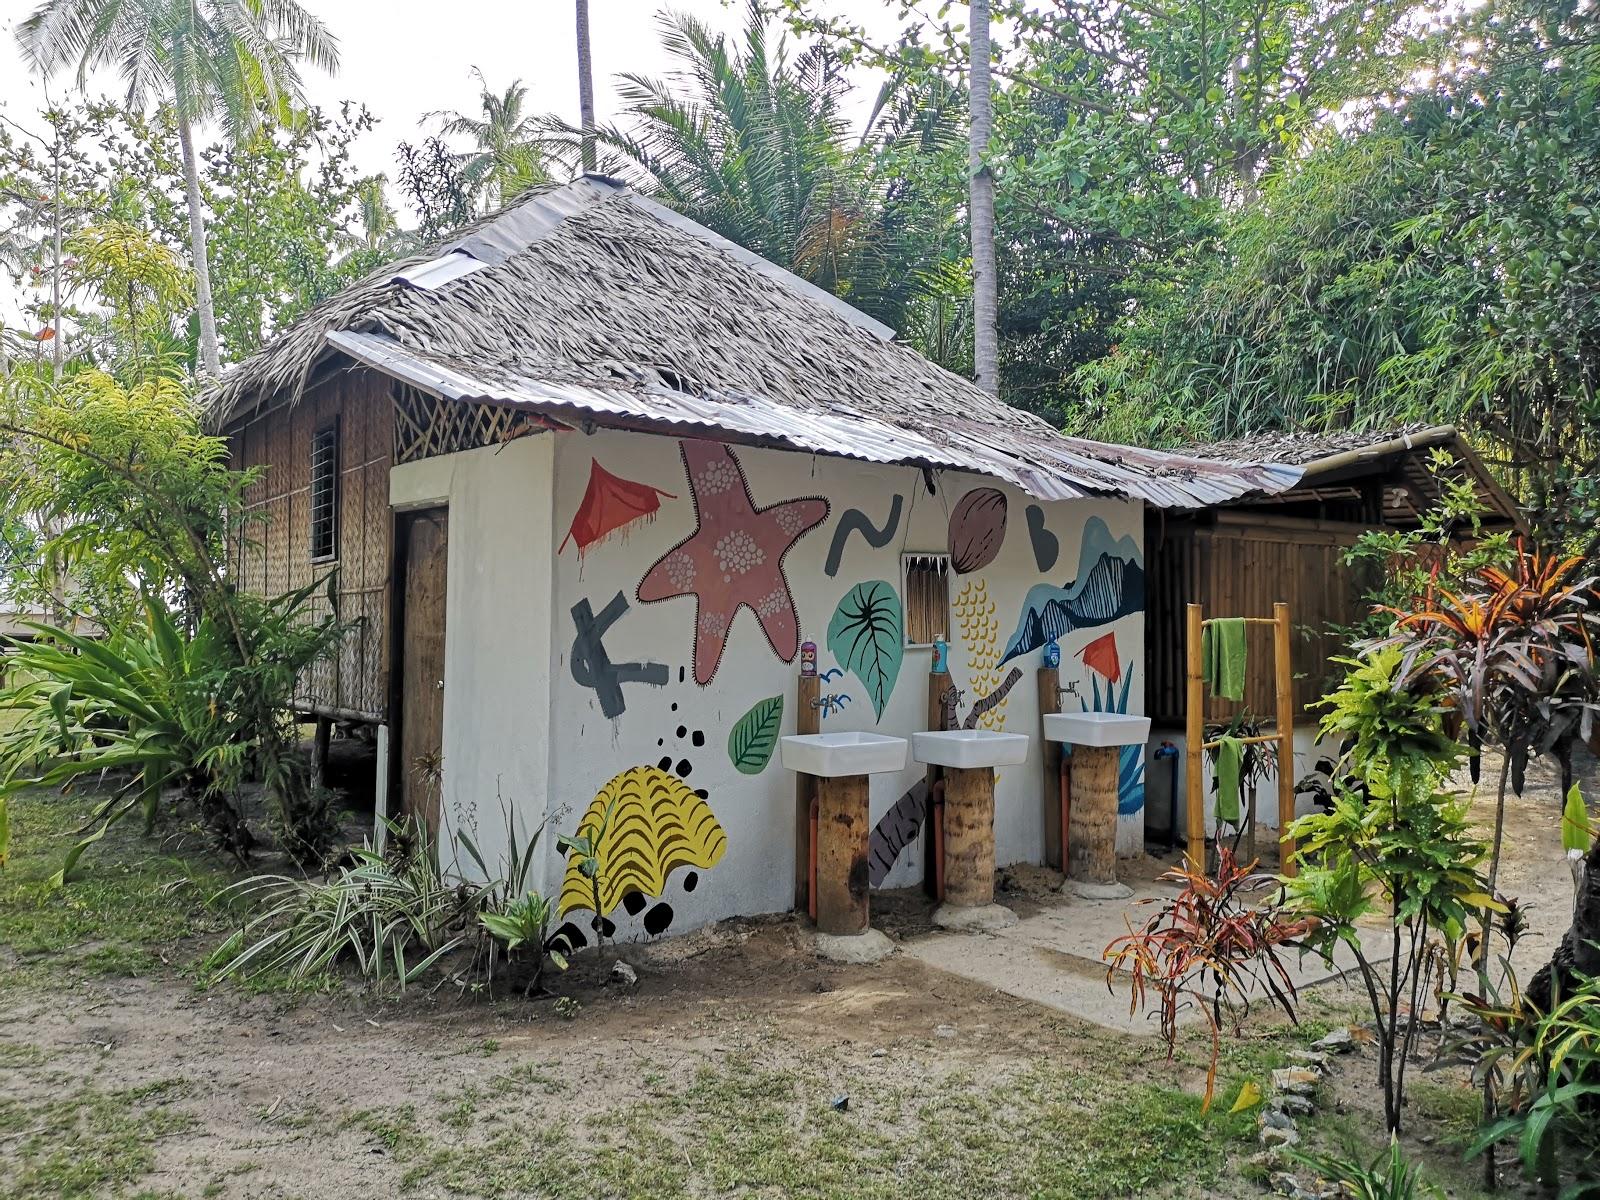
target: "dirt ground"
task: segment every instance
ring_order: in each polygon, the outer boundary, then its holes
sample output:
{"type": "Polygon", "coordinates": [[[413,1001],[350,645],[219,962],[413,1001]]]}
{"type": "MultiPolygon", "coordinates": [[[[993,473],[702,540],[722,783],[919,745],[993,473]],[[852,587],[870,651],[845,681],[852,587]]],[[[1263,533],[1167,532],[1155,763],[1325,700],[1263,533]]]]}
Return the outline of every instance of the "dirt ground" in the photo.
{"type": "MultiPolygon", "coordinates": [[[[85,969],[93,954],[40,976],[49,959],[8,949],[4,967],[28,967],[27,981],[0,988],[0,1195],[288,1198],[567,1196],[1261,1196],[1254,1117],[1226,1112],[1232,1095],[1322,1033],[1355,1019],[1355,991],[1335,984],[1303,999],[1301,1028],[1263,1017],[1224,1047],[1220,1104],[1202,1116],[1199,1101],[1210,1046],[1197,1030],[1169,1063],[1157,1039],[1113,1033],[896,955],[873,967],[841,967],[818,961],[798,920],[745,921],[579,961],[550,998],[486,1000],[445,985],[380,1000],[348,986],[329,993],[255,993],[231,984],[201,988],[190,965],[221,927],[190,930],[128,974],[85,969]],[[638,969],[635,988],[607,977],[616,956],[638,969]]],[[[1527,901],[1534,932],[1519,960],[1540,961],[1566,924],[1571,881],[1561,860],[1552,782],[1538,774],[1510,811],[1502,889],[1527,901]]],[[[1475,1118],[1475,1096],[1452,1076],[1418,1076],[1407,1143],[1451,1195],[1476,1196],[1476,1171],[1458,1160],[1475,1118]]],[[[1337,1061],[1310,1144],[1370,1157],[1379,1125],[1370,1049],[1337,1061]]],[[[879,921],[897,937],[917,937],[927,919],[919,896],[883,896],[879,921]]],[[[1021,869],[1001,880],[1018,906],[1047,903],[1043,876],[1021,869]]]]}

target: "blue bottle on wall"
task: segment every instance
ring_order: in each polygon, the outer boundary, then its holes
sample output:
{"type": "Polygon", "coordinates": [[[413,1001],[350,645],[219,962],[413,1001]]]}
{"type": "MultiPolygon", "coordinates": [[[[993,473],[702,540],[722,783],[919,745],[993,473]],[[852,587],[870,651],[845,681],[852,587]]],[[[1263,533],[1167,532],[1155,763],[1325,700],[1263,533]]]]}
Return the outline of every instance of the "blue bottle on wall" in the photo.
{"type": "Polygon", "coordinates": [[[1044,647],[1042,653],[1042,665],[1047,668],[1058,668],[1061,661],[1061,649],[1056,639],[1051,638],[1044,647]]]}
{"type": "Polygon", "coordinates": [[[948,673],[948,642],[940,636],[933,641],[933,661],[931,669],[932,673],[948,673]]]}

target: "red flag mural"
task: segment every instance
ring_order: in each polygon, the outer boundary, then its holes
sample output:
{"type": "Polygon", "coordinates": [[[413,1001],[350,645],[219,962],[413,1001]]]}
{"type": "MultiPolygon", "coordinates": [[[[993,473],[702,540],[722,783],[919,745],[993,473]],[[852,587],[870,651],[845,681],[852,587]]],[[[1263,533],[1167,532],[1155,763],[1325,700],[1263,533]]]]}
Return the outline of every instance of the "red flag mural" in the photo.
{"type": "Polygon", "coordinates": [[[585,493],[558,553],[563,552],[568,541],[576,542],[580,557],[594,544],[611,534],[653,517],[659,511],[661,498],[676,499],[674,495],[648,485],[623,479],[603,468],[596,460],[592,460],[591,473],[585,493]]]}
{"type": "Polygon", "coordinates": [[[1086,645],[1080,654],[1084,664],[1107,680],[1113,682],[1120,680],[1122,672],[1115,634],[1108,633],[1086,645]]]}

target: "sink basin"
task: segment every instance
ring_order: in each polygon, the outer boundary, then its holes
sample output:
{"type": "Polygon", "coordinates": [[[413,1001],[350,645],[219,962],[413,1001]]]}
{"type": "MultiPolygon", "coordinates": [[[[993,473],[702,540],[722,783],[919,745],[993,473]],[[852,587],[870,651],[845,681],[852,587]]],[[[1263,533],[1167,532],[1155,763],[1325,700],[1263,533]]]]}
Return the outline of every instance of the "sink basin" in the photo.
{"type": "Polygon", "coordinates": [[[1045,714],[1044,719],[1044,735],[1047,740],[1092,747],[1105,747],[1143,744],[1147,741],[1151,725],[1150,718],[1136,715],[1100,712],[1079,712],[1075,713],[1045,714]]]}
{"type": "Polygon", "coordinates": [[[904,738],[863,732],[834,733],[784,736],[780,742],[781,763],[786,769],[818,777],[836,777],[898,771],[906,766],[908,745],[904,738]]]}
{"type": "Polygon", "coordinates": [[[920,731],[912,734],[912,757],[919,762],[947,767],[965,769],[1016,765],[1025,761],[1028,753],[1029,739],[1026,735],[985,730],[920,731]]]}

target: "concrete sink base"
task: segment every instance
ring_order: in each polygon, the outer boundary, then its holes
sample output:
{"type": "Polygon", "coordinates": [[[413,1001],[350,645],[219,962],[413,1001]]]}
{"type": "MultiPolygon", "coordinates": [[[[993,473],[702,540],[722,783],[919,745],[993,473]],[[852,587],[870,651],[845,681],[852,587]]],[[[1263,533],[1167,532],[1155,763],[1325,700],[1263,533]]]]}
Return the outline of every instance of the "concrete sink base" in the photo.
{"type": "Polygon", "coordinates": [[[836,963],[860,965],[879,962],[895,952],[896,944],[886,935],[879,930],[868,928],[863,933],[840,935],[821,933],[816,934],[816,950],[819,957],[836,963]]]}
{"type": "Polygon", "coordinates": [[[936,909],[932,917],[933,924],[947,930],[970,932],[989,932],[1015,926],[1019,920],[1017,914],[1004,906],[994,903],[970,906],[945,903],[936,909]]]}
{"type": "Polygon", "coordinates": [[[1133,896],[1133,890],[1125,884],[1115,881],[1103,882],[1069,879],[1059,888],[1062,892],[1082,899],[1094,901],[1123,900],[1133,896]]]}

